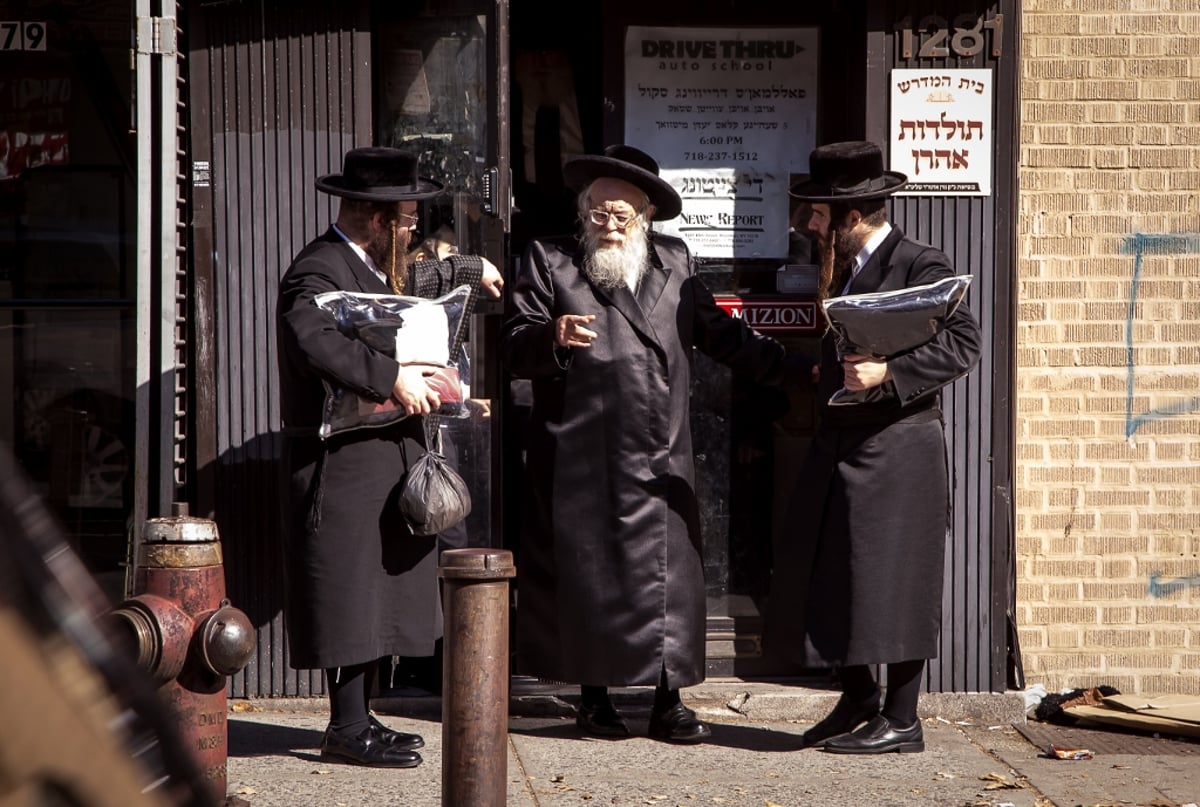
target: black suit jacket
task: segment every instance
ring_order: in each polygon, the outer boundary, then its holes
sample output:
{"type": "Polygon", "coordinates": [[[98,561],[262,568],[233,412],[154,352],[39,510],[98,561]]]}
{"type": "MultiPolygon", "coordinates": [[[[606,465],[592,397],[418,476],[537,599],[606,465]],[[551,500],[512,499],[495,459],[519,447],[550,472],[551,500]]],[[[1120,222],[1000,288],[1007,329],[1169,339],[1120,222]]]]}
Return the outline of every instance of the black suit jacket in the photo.
{"type": "MultiPolygon", "coordinates": [[[[971,369],[978,361],[981,349],[979,325],[965,300],[947,320],[945,328],[928,343],[888,360],[895,396],[878,402],[830,407],[825,403],[843,384],[842,368],[837,356],[835,335],[827,332],[822,343],[821,376],[818,393],[823,418],[833,424],[861,424],[890,422],[922,410],[939,407],[939,390],[971,369]]],[[[895,291],[936,282],[955,275],[948,257],[941,250],[908,238],[898,228],[894,228],[850,283],[847,294],[895,291]]]]}
{"type": "MultiPolygon", "coordinates": [[[[392,426],[351,430],[321,441],[315,429],[321,422],[326,380],[378,402],[390,397],[399,367],[397,361],[340,332],[332,316],[314,305],[313,297],[331,291],[391,294],[389,287],[373,273],[333,228],[301,250],[280,282],[277,313],[280,404],[285,429],[283,506],[286,613],[290,664],[297,668],[328,668],[368,662],[388,655],[431,656],[442,626],[437,577],[436,537],[412,535],[395,504],[400,484],[423,447],[422,418],[407,418],[392,426]]],[[[412,296],[437,297],[464,283],[477,289],[483,263],[475,256],[453,256],[447,261],[424,261],[411,266],[406,288],[412,296]]]]}

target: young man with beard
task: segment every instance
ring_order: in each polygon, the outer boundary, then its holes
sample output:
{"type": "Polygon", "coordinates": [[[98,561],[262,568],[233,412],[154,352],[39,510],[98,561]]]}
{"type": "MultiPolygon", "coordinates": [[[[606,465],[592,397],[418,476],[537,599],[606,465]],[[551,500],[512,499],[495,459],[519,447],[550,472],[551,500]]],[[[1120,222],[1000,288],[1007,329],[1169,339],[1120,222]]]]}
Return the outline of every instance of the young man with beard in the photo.
{"type": "Polygon", "coordinates": [[[517,670],[537,677],[582,685],[577,724],[591,737],[628,737],[628,726],[609,698],[609,686],[655,685],[649,736],[669,742],[696,743],[710,737],[710,730],[681,702],[679,690],[704,680],[706,602],[689,417],[692,348],[761,382],[776,383],[807,375],[812,363],[786,361],[784,347],[723,312],[697,276],[691,253],[681,240],[653,232],[650,222],[670,220],[681,212],[681,197],[658,173],[656,161],[638,149],[623,145],[566,162],[563,177],[577,195],[580,236],[533,241],[526,249],[501,340],[502,361],[514,377],[531,379],[533,399],[527,438],[527,486],[517,567],[517,670]]]}
{"type": "Polygon", "coordinates": [[[442,626],[437,574],[436,536],[412,536],[397,507],[397,494],[409,464],[423,453],[423,418],[441,403],[424,379],[434,368],[404,365],[339,331],[332,317],[313,303],[319,293],[334,291],[437,297],[465,283],[499,297],[503,282],[495,266],[480,257],[456,255],[406,266],[406,255],[417,218],[417,201],[440,193],[442,185],[418,176],[416,156],[391,148],[360,148],[346,153],[342,172],[317,179],[317,189],[341,198],[336,224],[300,251],[280,282],[277,310],[280,391],[284,436],[283,466],[287,474],[284,516],[285,618],[293,669],[325,669],[332,717],[321,744],[322,759],[378,767],[411,767],[420,763],[421,736],[389,730],[369,712],[368,698],[379,659],[390,656],[431,656],[442,626]],[[323,440],[317,435],[325,397],[324,380],[379,403],[392,397],[410,416],[393,426],[349,431],[323,440]]]}
{"type": "MultiPolygon", "coordinates": [[[[776,546],[766,638],[773,650],[809,669],[833,668],[837,673],[843,693],[831,714],[803,734],[804,745],[838,753],[916,752],[925,748],[916,706],[926,660],[936,656],[941,613],[944,545],[949,525],[948,471],[939,390],[971,370],[979,361],[981,337],[978,323],[966,305],[960,305],[929,343],[888,359],[855,354],[839,357],[833,333],[824,335],[817,398],[820,408],[820,423],[800,471],[788,523],[798,526],[776,546]],[[882,386],[881,401],[829,407],[831,395],[842,386],[853,392],[882,386]],[[887,665],[887,690],[884,702],[870,665],[887,665]]],[[[904,175],[884,170],[880,148],[871,142],[846,142],[817,147],[810,156],[811,177],[791,191],[794,197],[813,204],[808,229],[817,235],[821,269],[819,297],[892,291],[932,283],[955,274],[945,253],[909,238],[887,221],[885,199],[907,183],[904,175]]]]}

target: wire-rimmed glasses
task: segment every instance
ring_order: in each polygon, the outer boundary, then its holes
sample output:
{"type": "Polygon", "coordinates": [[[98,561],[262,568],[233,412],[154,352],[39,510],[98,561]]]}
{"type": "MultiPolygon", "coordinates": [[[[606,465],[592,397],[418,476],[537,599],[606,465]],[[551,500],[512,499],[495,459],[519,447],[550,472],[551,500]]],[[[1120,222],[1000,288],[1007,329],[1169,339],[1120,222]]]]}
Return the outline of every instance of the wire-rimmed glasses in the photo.
{"type": "Polygon", "coordinates": [[[603,209],[590,209],[588,212],[588,218],[594,224],[601,227],[606,227],[610,220],[614,223],[618,230],[624,230],[631,224],[641,215],[641,211],[633,212],[613,212],[603,209]]]}

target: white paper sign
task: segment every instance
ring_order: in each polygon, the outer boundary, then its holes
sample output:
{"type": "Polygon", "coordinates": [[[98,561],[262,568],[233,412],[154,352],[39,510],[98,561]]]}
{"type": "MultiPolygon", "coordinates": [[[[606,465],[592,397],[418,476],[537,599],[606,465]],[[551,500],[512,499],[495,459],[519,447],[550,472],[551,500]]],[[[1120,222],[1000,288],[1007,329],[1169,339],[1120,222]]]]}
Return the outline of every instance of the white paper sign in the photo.
{"type": "Polygon", "coordinates": [[[658,161],[663,174],[683,197],[683,216],[660,227],[661,231],[682,236],[696,255],[704,257],[783,257],[787,255],[788,174],[806,172],[809,154],[815,145],[817,91],[817,28],[687,28],[630,26],[625,43],[625,142],[644,150],[658,161]]]}
{"type": "Polygon", "coordinates": [[[727,168],[663,169],[660,173],[679,193],[683,201],[683,210],[679,216],[658,226],[659,231],[685,239],[694,254],[710,257],[780,257],[775,252],[778,236],[782,234],[786,255],[788,222],[786,204],[787,176],[760,173],[752,169],[727,168]],[[783,209],[775,202],[781,198],[785,200],[783,209]]]}
{"type": "Polygon", "coordinates": [[[907,174],[909,183],[899,194],[982,196],[990,195],[993,158],[992,99],[993,72],[987,69],[893,69],[891,76],[890,169],[907,174]]]}

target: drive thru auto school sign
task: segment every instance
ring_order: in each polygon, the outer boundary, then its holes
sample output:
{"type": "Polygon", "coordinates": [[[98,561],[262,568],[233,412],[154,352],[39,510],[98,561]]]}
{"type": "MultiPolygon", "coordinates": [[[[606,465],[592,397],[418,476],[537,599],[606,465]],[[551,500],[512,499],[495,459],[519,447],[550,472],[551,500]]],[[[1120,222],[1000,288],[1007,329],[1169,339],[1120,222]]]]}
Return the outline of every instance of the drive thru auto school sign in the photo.
{"type": "Polygon", "coordinates": [[[743,319],[757,331],[767,333],[804,335],[818,333],[824,328],[824,321],[818,316],[816,303],[812,300],[799,300],[759,295],[749,298],[743,298],[736,295],[715,295],[715,300],[719,306],[733,317],[743,319]]]}

